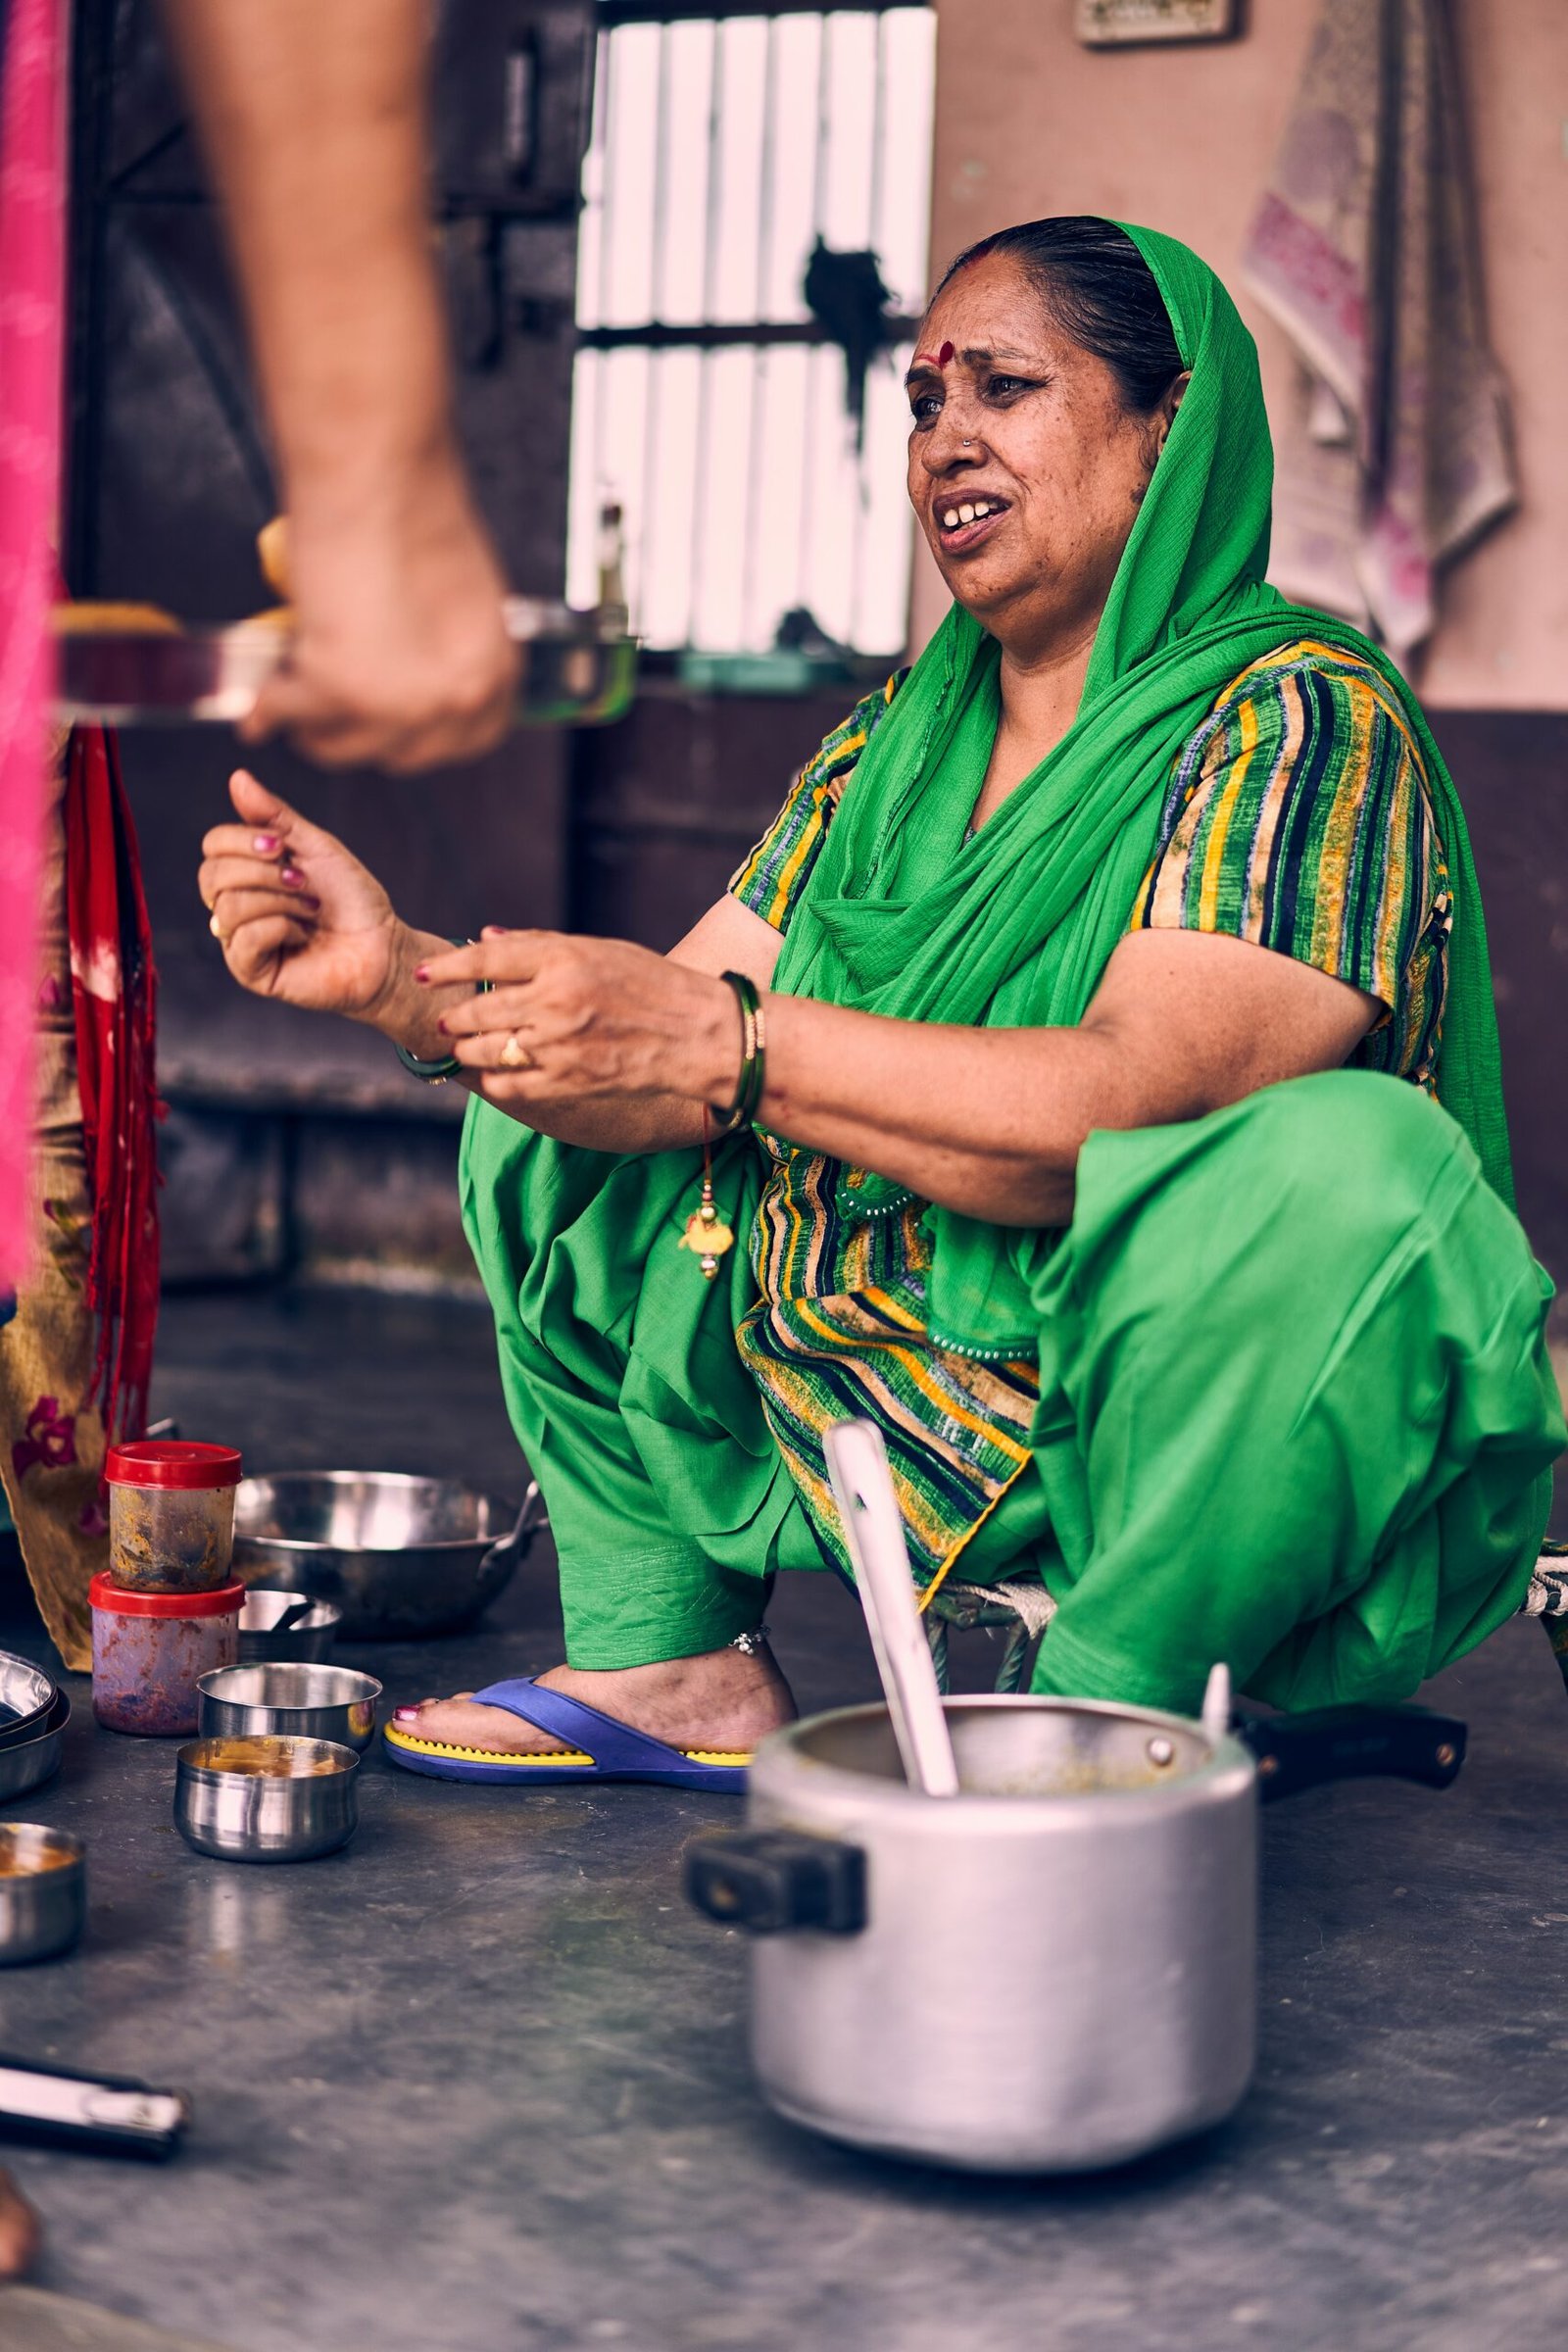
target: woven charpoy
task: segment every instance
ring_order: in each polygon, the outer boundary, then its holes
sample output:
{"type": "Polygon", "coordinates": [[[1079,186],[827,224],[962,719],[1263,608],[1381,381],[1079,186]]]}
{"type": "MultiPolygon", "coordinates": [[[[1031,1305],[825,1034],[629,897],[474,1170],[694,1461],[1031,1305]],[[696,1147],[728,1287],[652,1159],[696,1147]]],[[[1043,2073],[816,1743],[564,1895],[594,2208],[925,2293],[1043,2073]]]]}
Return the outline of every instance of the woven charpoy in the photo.
{"type": "MultiPolygon", "coordinates": [[[[933,1598],[927,1616],[928,1638],[941,1690],[949,1690],[949,1630],[1005,1632],[1006,1639],[994,1686],[998,1692],[1011,1694],[1023,1689],[1030,1655],[1055,1613],[1056,1602],[1042,1585],[1024,1578],[984,1587],[949,1581],[933,1598]]],[[[1568,1689],[1568,1544],[1546,1541],[1517,1615],[1541,1620],[1568,1689]]]]}

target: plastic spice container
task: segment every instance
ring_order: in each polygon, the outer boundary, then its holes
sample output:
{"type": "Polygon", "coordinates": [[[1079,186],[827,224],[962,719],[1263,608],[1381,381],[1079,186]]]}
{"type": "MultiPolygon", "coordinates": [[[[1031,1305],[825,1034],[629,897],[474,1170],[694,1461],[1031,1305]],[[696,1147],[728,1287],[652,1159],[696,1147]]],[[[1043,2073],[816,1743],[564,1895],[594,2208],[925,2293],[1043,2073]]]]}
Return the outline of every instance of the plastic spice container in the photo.
{"type": "Polygon", "coordinates": [[[125,1591],[193,1592],[217,1590],[228,1581],[232,1551],[235,1492],[241,1477],[241,1455],[232,1447],[173,1440],[137,1442],[110,1447],[104,1469],[110,1492],[110,1577],[125,1591]]]}
{"type": "Polygon", "coordinates": [[[136,1592],[119,1588],[107,1573],[99,1573],[91,1581],[93,1711],[99,1723],[116,1732],[147,1736],[192,1736],[198,1728],[200,1677],[237,1662],[239,1618],[245,1595],[244,1584],[236,1580],[215,1591],[189,1593],[136,1592]]]}

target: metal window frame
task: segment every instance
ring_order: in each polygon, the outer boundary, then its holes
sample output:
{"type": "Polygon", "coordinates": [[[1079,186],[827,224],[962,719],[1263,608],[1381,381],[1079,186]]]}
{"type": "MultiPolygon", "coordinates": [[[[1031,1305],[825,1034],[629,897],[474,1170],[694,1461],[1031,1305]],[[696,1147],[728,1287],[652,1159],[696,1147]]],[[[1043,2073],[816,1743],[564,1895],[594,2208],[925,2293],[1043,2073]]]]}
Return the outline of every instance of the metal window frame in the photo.
{"type": "MultiPolygon", "coordinates": [[[[770,354],[791,349],[819,352],[837,349],[836,338],[813,317],[671,320],[656,317],[622,324],[574,324],[573,349],[582,355],[648,354],[651,362],[660,354],[684,351],[702,355],[749,350],[759,370],[766,370],[770,354]]],[[[614,32],[626,26],[668,27],[694,24],[714,28],[715,38],[730,21],[768,24],[802,17],[828,23],[839,18],[868,19],[878,24],[878,118],[880,122],[882,24],[896,14],[919,12],[928,23],[935,13],[934,0],[599,0],[599,68],[609,87],[607,44],[614,32]]],[[[701,485],[693,512],[692,566],[684,651],[697,650],[699,641],[692,628],[699,602],[699,571],[695,552],[704,517],[701,485]]],[[[912,346],[920,323],[919,314],[886,313],[887,348],[893,352],[912,346]]],[[[863,533],[856,533],[851,556],[851,611],[857,606],[865,552],[863,533]]],[[[651,387],[644,422],[645,439],[652,451],[659,396],[657,381],[651,387]]],[[[701,376],[699,440],[710,388],[706,364],[701,376]]],[[[765,193],[758,229],[764,249],[771,232],[765,193]]],[[[880,153],[873,159],[872,213],[876,220],[880,153]]],[[[885,670],[886,657],[880,653],[863,657],[879,677],[885,670]]],[[[649,304],[660,302],[661,274],[656,265],[649,304]]],[[[662,39],[659,86],[662,92],[666,47],[662,39]]],[[[713,222],[709,219],[708,261],[712,259],[713,222]]],[[[806,532],[809,507],[803,502],[800,531],[806,532]]],[[[656,247],[659,243],[658,217],[662,208],[656,189],[656,247]]],[[[708,289],[702,307],[712,309],[711,289],[708,289]]],[[[666,659],[677,661],[681,655],[671,647],[666,659]]],[[[760,283],[758,302],[767,299],[760,283]]],[[[710,180],[710,209],[715,185],[710,180]]]]}
{"type": "MultiPolygon", "coordinates": [[[[632,325],[576,329],[576,344],[582,350],[647,349],[656,351],[679,348],[715,349],[741,346],[826,345],[831,339],[817,320],[788,321],[642,322],[632,325]]],[[[893,346],[912,340],[920,321],[917,317],[891,313],[884,315],[893,346]]]]}
{"type": "Polygon", "coordinates": [[[934,6],[934,0],[599,0],[598,12],[601,29],[611,29],[625,24],[710,22],[729,18],[777,17],[798,14],[857,13],[876,15],[910,6],[934,6]]]}
{"type": "MultiPolygon", "coordinates": [[[[622,326],[576,327],[576,345],[581,350],[646,349],[656,351],[681,348],[705,350],[794,345],[824,346],[830,339],[818,321],[809,319],[787,321],[752,320],[687,323],[653,320],[622,326]]],[[[598,16],[601,34],[628,24],[697,23],[805,15],[820,17],[843,14],[883,15],[913,7],[932,8],[935,0],[599,0],[598,16]]],[[[893,343],[912,340],[919,323],[918,315],[888,314],[887,323],[893,343]]]]}

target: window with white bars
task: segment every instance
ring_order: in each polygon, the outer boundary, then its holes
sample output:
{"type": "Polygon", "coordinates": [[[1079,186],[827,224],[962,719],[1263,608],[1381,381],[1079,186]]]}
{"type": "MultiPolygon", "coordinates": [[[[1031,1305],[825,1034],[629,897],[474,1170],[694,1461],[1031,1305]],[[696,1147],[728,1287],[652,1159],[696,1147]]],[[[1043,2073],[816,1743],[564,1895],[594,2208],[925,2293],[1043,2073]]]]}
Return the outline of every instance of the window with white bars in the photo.
{"type": "Polygon", "coordinates": [[[895,654],[905,642],[912,526],[904,492],[905,370],[925,290],[935,36],[934,10],[906,3],[842,10],[684,8],[610,1],[602,10],[593,131],[585,166],[579,259],[568,547],[568,597],[588,605],[598,596],[601,504],[620,506],[626,538],[626,591],[634,624],[651,647],[722,652],[769,648],[783,613],[804,606],[829,637],[860,653],[895,654]],[[876,356],[867,378],[862,451],[845,408],[845,357],[813,318],[802,289],[816,236],[837,252],[875,251],[903,341],[876,356]]]}

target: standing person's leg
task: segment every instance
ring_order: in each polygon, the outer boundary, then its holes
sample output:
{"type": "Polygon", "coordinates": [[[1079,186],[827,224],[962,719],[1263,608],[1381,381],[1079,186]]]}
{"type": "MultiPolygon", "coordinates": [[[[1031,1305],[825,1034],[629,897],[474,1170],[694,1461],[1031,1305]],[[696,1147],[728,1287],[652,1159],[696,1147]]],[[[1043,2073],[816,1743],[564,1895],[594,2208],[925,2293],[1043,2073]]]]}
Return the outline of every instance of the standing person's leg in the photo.
{"type": "Polygon", "coordinates": [[[1545,1285],[1516,1220],[1487,1185],[1458,1128],[1412,1087],[1369,1074],[1343,1072],[1290,1083],[1184,1127],[1092,1137],[1081,1158],[1075,1222],[1041,1287],[1044,1389],[1039,1464],[1063,1563],[1051,1577],[1061,1604],[1041,1647],[1035,1688],[1192,1709],[1217,1658],[1254,1694],[1289,1707],[1401,1696],[1482,1639],[1519,1604],[1537,1554],[1565,1428],[1543,1339],[1545,1285]]]}
{"type": "Polygon", "coordinates": [[[17,1297],[15,1317],[0,1328],[0,1500],[7,1501],[37,1606],[65,1663],[78,1673],[90,1666],[89,1582],[108,1562],[107,1521],[99,1500],[106,1436],[94,1396],[97,1329],[86,1296],[93,1228],[93,1204],[85,1152],[77,1070],[66,903],[64,839],[56,813],[47,846],[41,914],[41,985],[33,1001],[37,1081],[34,1106],[32,1195],[36,1255],[17,1297]]]}

